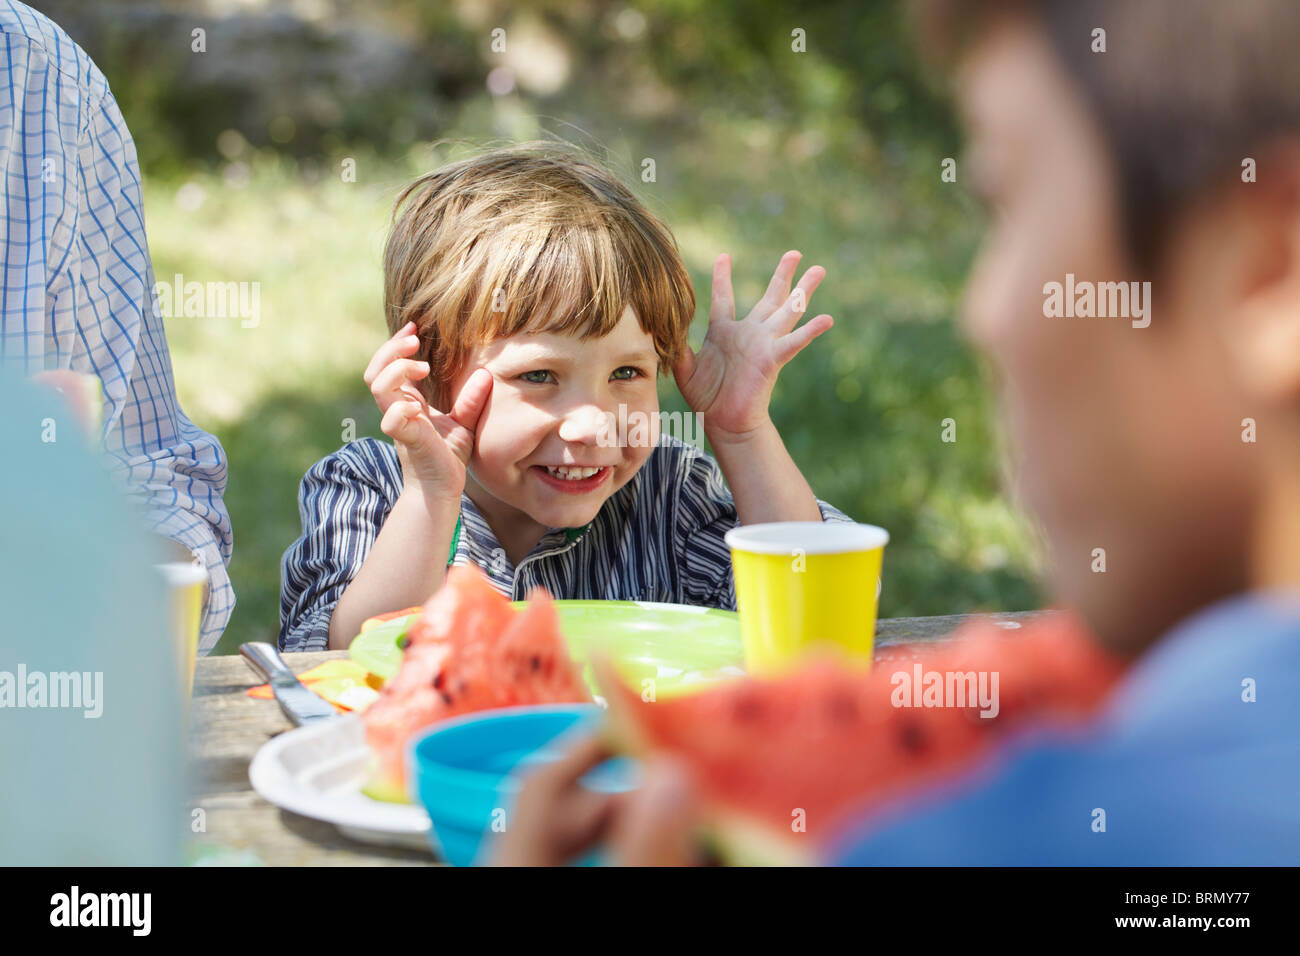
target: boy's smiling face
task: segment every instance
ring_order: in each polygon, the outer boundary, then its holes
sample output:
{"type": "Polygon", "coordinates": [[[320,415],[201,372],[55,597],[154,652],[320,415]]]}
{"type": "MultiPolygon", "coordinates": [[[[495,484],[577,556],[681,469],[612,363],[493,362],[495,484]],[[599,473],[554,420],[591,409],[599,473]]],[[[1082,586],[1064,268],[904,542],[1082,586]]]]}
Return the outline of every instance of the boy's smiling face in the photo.
{"type": "Polygon", "coordinates": [[[641,328],[634,311],[628,306],[614,330],[604,337],[583,339],[571,334],[525,333],[489,342],[473,350],[450,388],[454,397],[477,367],[485,367],[493,374],[493,388],[478,424],[466,491],[488,520],[513,561],[530,549],[548,528],[579,527],[591,521],[608,498],[629,481],[646,460],[658,439],[657,357],[653,338],[641,328]],[[627,422],[647,421],[649,442],[620,443],[608,419],[619,417],[623,405],[627,422]],[[554,476],[547,467],[584,466],[601,470],[584,480],[554,476]]]}

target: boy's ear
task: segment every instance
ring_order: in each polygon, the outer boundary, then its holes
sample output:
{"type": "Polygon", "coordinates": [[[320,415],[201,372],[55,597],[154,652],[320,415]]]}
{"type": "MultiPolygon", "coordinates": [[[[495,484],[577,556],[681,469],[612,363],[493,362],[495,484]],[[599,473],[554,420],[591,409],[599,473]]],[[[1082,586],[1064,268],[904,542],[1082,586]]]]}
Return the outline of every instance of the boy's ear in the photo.
{"type": "Polygon", "coordinates": [[[1228,359],[1236,365],[1237,379],[1251,394],[1268,404],[1292,404],[1300,401],[1300,138],[1276,144],[1258,158],[1255,181],[1232,186],[1233,191],[1241,190],[1238,226],[1245,241],[1238,244],[1242,251],[1238,256],[1225,245],[1222,254],[1236,261],[1237,305],[1224,317],[1223,336],[1228,359]]]}

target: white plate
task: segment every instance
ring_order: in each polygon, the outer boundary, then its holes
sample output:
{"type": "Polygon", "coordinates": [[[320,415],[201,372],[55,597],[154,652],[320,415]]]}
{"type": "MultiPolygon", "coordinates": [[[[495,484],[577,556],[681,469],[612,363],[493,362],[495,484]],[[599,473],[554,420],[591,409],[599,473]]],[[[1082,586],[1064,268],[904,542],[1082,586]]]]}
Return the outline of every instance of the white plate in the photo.
{"type": "Polygon", "coordinates": [[[418,805],[405,805],[373,800],[362,793],[371,752],[365,740],[363,723],[357,715],[345,715],[282,733],[264,744],[256,753],[249,768],[249,778],[257,793],[273,804],[306,817],[332,823],[347,837],[369,843],[429,849],[428,834],[431,825],[425,809],[418,805]]]}

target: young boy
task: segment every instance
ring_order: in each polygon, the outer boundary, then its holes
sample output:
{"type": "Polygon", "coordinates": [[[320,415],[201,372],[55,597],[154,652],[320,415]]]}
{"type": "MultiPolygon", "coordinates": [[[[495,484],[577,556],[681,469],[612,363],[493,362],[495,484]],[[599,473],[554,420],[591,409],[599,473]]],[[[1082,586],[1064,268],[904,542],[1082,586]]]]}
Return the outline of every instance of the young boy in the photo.
{"type": "Polygon", "coordinates": [[[346,647],[366,617],[423,602],[440,586],[448,565],[474,563],[512,600],[541,584],[556,598],[643,600],[736,608],[726,531],[743,522],[852,519],[814,496],[768,416],[769,399],[780,368],[833,323],[827,314],[796,327],[825,270],[814,265],[790,292],[800,253],[784,255],[763,298],[744,320],[734,321],[729,256],[716,260],[708,334],[698,355],[686,343],[696,301],[671,233],[609,172],[577,156],[530,143],[455,163],[421,177],[399,197],[385,256],[385,310],[391,337],[374,355],[364,376],[383,414],[381,428],[396,444],[361,438],[315,464],[304,477],[299,499],[304,533],[283,556],[280,647],[286,651],[346,647]],[[717,458],[659,430],[657,376],[670,368],[717,458]]]}

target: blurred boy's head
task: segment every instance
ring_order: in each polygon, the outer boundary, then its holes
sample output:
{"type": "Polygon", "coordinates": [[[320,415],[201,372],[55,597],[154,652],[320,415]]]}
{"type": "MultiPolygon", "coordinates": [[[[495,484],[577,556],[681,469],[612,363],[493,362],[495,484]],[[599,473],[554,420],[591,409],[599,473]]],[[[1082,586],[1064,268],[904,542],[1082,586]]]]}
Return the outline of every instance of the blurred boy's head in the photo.
{"type": "Polygon", "coordinates": [[[421,177],[400,196],[385,256],[385,308],[391,333],[414,319],[422,346],[417,358],[431,362],[427,396],[435,407],[447,411],[467,378],[481,365],[493,372],[493,390],[479,423],[469,476],[493,500],[494,517],[510,520],[519,512],[549,527],[578,527],[590,521],[606,499],[633,476],[659,438],[611,446],[607,421],[625,406],[625,421],[658,421],[657,378],[668,371],[684,344],[694,310],[694,292],[671,233],[616,178],[593,162],[542,144],[525,144],[454,163],[421,177]],[[547,467],[570,464],[607,468],[593,489],[547,472],[547,467]]]}
{"type": "Polygon", "coordinates": [[[992,207],[991,224],[967,291],[965,323],[994,365],[1021,492],[1047,533],[1059,596],[1082,611],[1107,643],[1135,651],[1196,607],[1244,588],[1280,583],[1277,557],[1289,551],[1286,522],[1300,495],[1300,150],[1300,61],[1293,48],[1300,31],[1300,7],[1289,0],[1175,0],[934,0],[919,6],[928,48],[955,59],[955,89],[971,136],[964,174],[992,207]]]}

